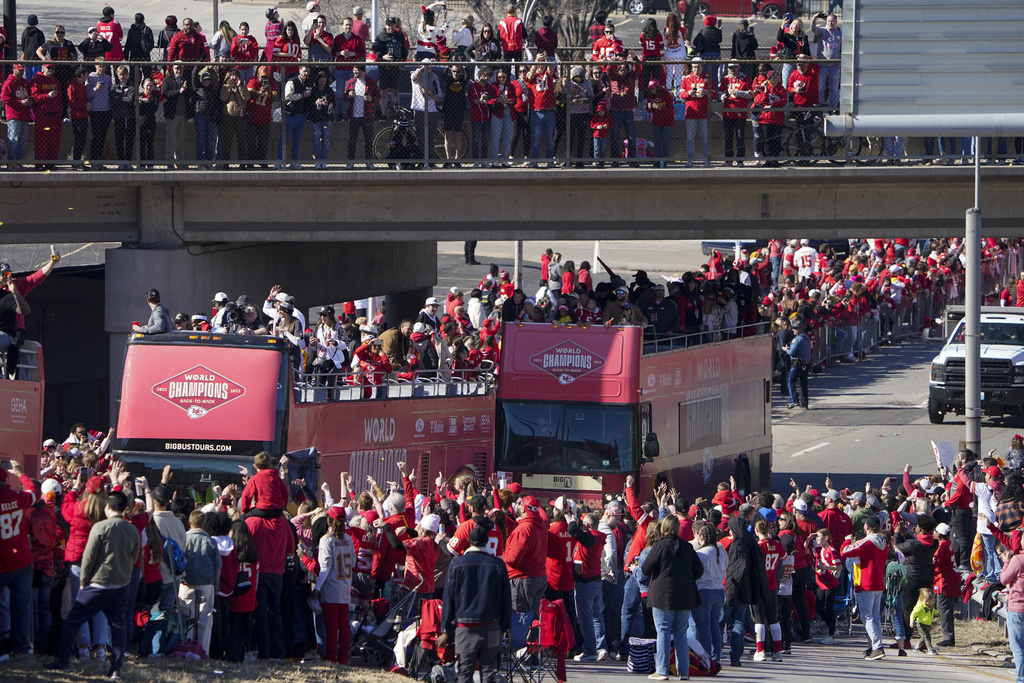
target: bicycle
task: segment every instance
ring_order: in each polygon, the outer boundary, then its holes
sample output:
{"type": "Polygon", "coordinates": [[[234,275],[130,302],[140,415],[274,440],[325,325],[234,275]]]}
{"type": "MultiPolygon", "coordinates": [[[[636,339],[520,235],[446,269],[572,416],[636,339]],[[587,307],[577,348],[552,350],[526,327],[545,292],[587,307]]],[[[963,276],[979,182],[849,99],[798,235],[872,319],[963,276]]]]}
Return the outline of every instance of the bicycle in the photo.
{"type": "MultiPolygon", "coordinates": [[[[390,140],[402,120],[405,126],[415,119],[413,110],[391,102],[388,106],[385,117],[390,123],[375,134],[373,142],[374,157],[382,160],[387,158],[390,150],[390,140]]],[[[448,132],[454,135],[455,156],[451,158],[447,156],[445,144],[445,132],[438,122],[433,139],[431,161],[447,162],[464,158],[469,150],[469,139],[463,131],[448,132]]]]}
{"type": "Polygon", "coordinates": [[[875,163],[882,152],[883,138],[862,136],[853,137],[824,135],[824,114],[818,110],[809,113],[804,122],[786,136],[783,145],[785,155],[791,158],[791,162],[807,166],[819,157],[823,157],[833,164],[843,164],[850,160],[858,164],[863,165],[875,163]]]}

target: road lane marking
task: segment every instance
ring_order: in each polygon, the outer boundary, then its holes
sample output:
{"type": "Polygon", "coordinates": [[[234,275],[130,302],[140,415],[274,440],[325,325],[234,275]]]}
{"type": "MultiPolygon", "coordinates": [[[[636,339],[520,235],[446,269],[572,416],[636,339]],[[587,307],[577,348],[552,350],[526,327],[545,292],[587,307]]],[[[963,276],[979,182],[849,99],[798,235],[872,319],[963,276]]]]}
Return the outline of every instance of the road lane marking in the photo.
{"type": "Polygon", "coordinates": [[[830,445],[830,442],[823,442],[803,450],[797,452],[792,455],[791,454],[791,458],[795,458],[825,447],[826,446],[830,445]]]}

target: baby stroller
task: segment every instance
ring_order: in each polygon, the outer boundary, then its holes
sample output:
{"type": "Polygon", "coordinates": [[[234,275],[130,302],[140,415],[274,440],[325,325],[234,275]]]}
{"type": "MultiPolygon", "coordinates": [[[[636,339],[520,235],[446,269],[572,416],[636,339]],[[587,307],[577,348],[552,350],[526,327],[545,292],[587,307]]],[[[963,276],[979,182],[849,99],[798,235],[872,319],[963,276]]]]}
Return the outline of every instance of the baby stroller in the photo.
{"type": "Polygon", "coordinates": [[[899,601],[902,594],[902,589],[906,579],[906,573],[902,564],[896,560],[887,564],[885,574],[885,591],[882,603],[882,626],[884,635],[896,637],[896,622],[902,619],[902,612],[899,608],[899,601]]]}
{"type": "MultiPolygon", "coordinates": [[[[382,668],[389,668],[395,660],[394,649],[398,634],[419,617],[408,618],[404,616],[408,611],[409,604],[416,598],[416,589],[392,597],[391,601],[380,598],[369,602],[358,612],[355,621],[358,629],[353,635],[352,654],[361,656],[364,662],[369,665],[382,668]]],[[[422,578],[416,588],[422,585],[422,578]]]]}

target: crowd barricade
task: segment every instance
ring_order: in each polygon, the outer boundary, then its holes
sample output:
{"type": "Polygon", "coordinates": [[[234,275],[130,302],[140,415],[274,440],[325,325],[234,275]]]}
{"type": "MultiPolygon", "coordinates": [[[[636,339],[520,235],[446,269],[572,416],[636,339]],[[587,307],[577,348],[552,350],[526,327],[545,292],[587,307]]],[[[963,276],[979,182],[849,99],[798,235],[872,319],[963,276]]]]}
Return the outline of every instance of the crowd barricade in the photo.
{"type": "Polygon", "coordinates": [[[489,360],[476,369],[444,369],[425,372],[415,372],[406,377],[399,377],[398,373],[356,370],[352,371],[346,369],[328,373],[316,372],[308,373],[293,369],[295,400],[299,403],[330,402],[456,396],[485,396],[493,389],[496,379],[489,360]]]}
{"type": "MultiPolygon", "coordinates": [[[[173,77],[173,65],[163,62],[106,62],[115,101],[109,111],[69,109],[67,88],[78,65],[95,71],[96,62],[58,62],[56,74],[61,94],[61,112],[36,115],[35,123],[19,128],[25,146],[7,144],[9,165],[59,170],[101,168],[109,170],[272,169],[339,170],[377,168],[485,167],[544,164],[549,167],[756,164],[850,164],[854,166],[911,159],[921,162],[967,160],[972,151],[943,145],[941,154],[925,154],[925,139],[913,139],[897,150],[880,138],[824,137],[821,123],[829,108],[784,106],[786,124],[780,127],[758,126],[763,136],[756,135],[751,120],[760,111],[753,106],[729,110],[745,116],[737,130],[745,150],[726,149],[722,102],[711,99],[705,137],[700,126],[691,131],[678,90],[659,106],[671,106],[670,125],[654,127],[645,78],[662,79],[668,67],[689,69],[690,61],[638,62],[629,66],[641,74],[632,90],[635,106],[610,112],[609,137],[599,139],[595,156],[594,106],[566,103],[576,93],[569,75],[579,65],[599,88],[608,84],[606,71],[624,63],[561,59],[556,62],[439,62],[428,65],[412,62],[391,66],[376,62],[361,63],[375,87],[352,84],[352,73],[331,62],[182,63],[186,102],[182,103],[180,89],[166,89],[167,98],[140,90],[150,78],[152,92],[164,93],[164,79],[173,77]],[[468,81],[457,90],[468,92],[487,69],[508,71],[509,83],[517,77],[516,68],[552,67],[556,102],[550,111],[497,118],[500,104],[475,107],[463,94],[446,104],[443,92],[451,69],[463,69],[468,81]],[[302,86],[299,104],[283,102],[289,81],[303,66],[311,69],[310,84],[302,86]],[[203,82],[191,74],[211,73],[210,86],[218,90],[213,114],[193,95],[203,82]],[[249,97],[236,90],[219,91],[237,67],[249,97]],[[130,88],[119,87],[117,71],[127,69],[130,88]],[[259,67],[268,67],[267,80],[260,79],[259,67]],[[324,71],[325,80],[318,85],[317,71],[324,71]]],[[[1024,138],[1015,138],[1003,154],[999,143],[986,158],[999,161],[1024,159],[1024,138]]],[[[708,72],[722,73],[730,60],[703,61],[708,72]]],[[[760,60],[739,61],[743,70],[752,73],[760,60]]],[[[795,61],[773,60],[774,67],[789,70],[795,61]]]]}

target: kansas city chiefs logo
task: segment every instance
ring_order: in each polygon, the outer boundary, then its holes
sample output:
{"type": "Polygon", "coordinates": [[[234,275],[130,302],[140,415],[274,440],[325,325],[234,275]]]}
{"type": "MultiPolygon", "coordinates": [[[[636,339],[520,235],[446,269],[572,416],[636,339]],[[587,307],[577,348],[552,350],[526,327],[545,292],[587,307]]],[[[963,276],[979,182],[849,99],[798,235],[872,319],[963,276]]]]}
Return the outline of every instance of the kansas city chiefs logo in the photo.
{"type": "Polygon", "coordinates": [[[185,411],[190,419],[197,419],[205,416],[212,410],[245,394],[245,388],[209,369],[203,366],[196,366],[190,370],[179,374],[156,385],[152,388],[153,393],[167,400],[185,411]]]}
{"type": "Polygon", "coordinates": [[[552,347],[531,357],[530,362],[535,366],[554,376],[563,385],[569,384],[582,376],[600,368],[606,363],[604,359],[574,342],[565,342],[552,347]]]}

